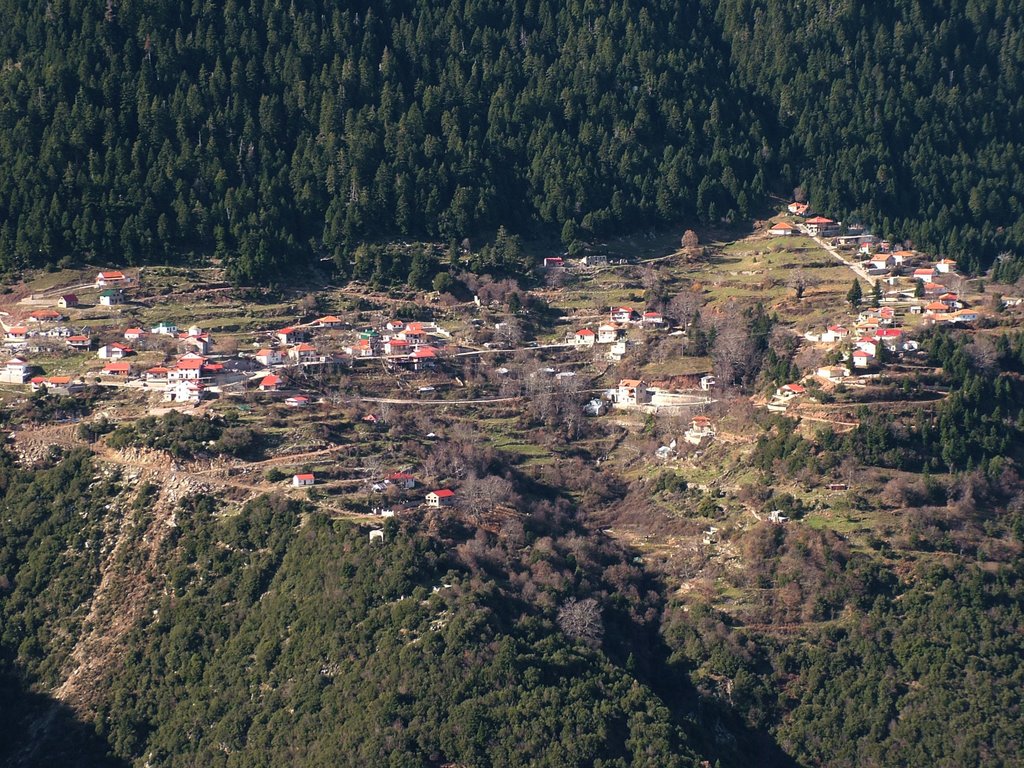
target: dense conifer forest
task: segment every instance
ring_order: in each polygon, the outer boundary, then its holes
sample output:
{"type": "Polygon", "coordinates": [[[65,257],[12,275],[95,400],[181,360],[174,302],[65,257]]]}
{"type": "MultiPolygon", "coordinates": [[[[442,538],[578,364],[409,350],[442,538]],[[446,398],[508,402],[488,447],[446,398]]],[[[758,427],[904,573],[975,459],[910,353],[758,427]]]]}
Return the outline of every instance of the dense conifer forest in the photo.
{"type": "Polygon", "coordinates": [[[866,3],[664,2],[413,2],[328,4],[314,0],[150,3],[4,0],[0,48],[0,263],[6,270],[27,265],[224,259],[236,281],[273,281],[290,265],[330,258],[346,276],[360,240],[397,237],[489,241],[500,225],[518,234],[560,234],[566,245],[658,225],[746,219],[773,193],[786,196],[801,184],[821,211],[859,218],[889,234],[953,255],[974,271],[987,266],[1003,251],[1006,275],[1015,274],[1024,234],[1017,180],[1021,171],[1021,9],[1000,2],[892,3],[881,9],[866,3]]]}

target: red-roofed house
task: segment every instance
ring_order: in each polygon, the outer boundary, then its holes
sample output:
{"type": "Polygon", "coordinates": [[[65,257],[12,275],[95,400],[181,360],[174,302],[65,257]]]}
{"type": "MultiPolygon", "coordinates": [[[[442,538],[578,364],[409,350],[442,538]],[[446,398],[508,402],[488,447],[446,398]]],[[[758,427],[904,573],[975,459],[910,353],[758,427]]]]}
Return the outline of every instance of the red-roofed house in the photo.
{"type": "Polygon", "coordinates": [[[874,358],[874,356],[864,350],[859,349],[852,351],[852,363],[855,368],[866,368],[870,366],[874,358]]]}
{"type": "Polygon", "coordinates": [[[41,309],[30,312],[29,319],[34,322],[54,322],[62,320],[63,316],[57,311],[50,309],[41,309]]]}
{"type": "Polygon", "coordinates": [[[142,338],[143,338],[148,334],[141,328],[129,328],[124,333],[125,340],[133,341],[137,341],[142,338]]]}
{"type": "Polygon", "coordinates": [[[641,324],[648,325],[661,325],[665,322],[662,313],[654,311],[645,311],[642,316],[641,324]]]}
{"type": "Polygon", "coordinates": [[[282,379],[276,375],[272,374],[266,376],[260,381],[259,388],[260,391],[278,391],[282,382],[282,379]]]}
{"type": "Polygon", "coordinates": [[[294,487],[303,487],[315,485],[315,473],[302,473],[293,475],[292,483],[294,487]]]}
{"type": "Polygon", "coordinates": [[[811,218],[806,221],[806,226],[808,233],[812,236],[817,236],[825,234],[835,228],[835,222],[827,218],[818,216],[811,218]]]}
{"type": "Polygon", "coordinates": [[[309,406],[310,402],[310,398],[303,395],[298,395],[296,396],[290,397],[285,400],[285,405],[290,407],[299,408],[303,408],[309,406]]]}
{"type": "Polygon", "coordinates": [[[416,481],[414,476],[410,474],[402,472],[396,472],[387,477],[388,481],[405,489],[413,489],[416,485],[416,481]]]}
{"type": "Polygon", "coordinates": [[[302,334],[293,327],[287,327],[277,331],[275,335],[280,343],[284,345],[290,345],[297,342],[302,334]]]}
{"type": "Polygon", "coordinates": [[[624,323],[631,322],[637,319],[638,315],[631,307],[613,307],[610,312],[610,318],[613,323],[624,323]]]}
{"type": "Polygon", "coordinates": [[[384,352],[388,355],[403,355],[408,353],[410,348],[410,344],[407,340],[395,337],[390,339],[384,343],[384,352]]]}
{"type": "Polygon", "coordinates": [[[422,343],[426,341],[427,335],[422,323],[416,322],[410,322],[397,336],[413,344],[422,343]]]}
{"type": "Polygon", "coordinates": [[[931,282],[935,275],[935,270],[931,268],[917,268],[912,274],[913,278],[918,280],[931,282]]]}
{"type": "Polygon", "coordinates": [[[453,505],[455,493],[449,489],[439,489],[428,493],[425,498],[427,506],[436,508],[453,505]]]}
{"type": "Polygon", "coordinates": [[[120,378],[127,378],[131,372],[131,365],[127,362],[117,362],[107,364],[102,370],[103,374],[120,378]]]}
{"type": "Polygon", "coordinates": [[[774,236],[789,236],[797,234],[797,228],[793,225],[783,220],[772,225],[768,230],[768,234],[774,236]]]}
{"type": "Polygon", "coordinates": [[[822,342],[830,343],[842,340],[850,334],[849,330],[842,326],[836,325],[831,325],[827,327],[826,332],[822,333],[820,338],[822,342]]]}
{"type": "Polygon", "coordinates": [[[170,372],[169,368],[162,366],[157,366],[149,369],[145,372],[146,380],[162,380],[166,381],[170,372]]]}
{"type": "Polygon", "coordinates": [[[596,342],[596,334],[588,328],[584,328],[575,332],[572,342],[578,346],[592,347],[596,342]]]}
{"type": "Polygon", "coordinates": [[[121,271],[103,271],[98,273],[96,281],[96,287],[104,287],[110,284],[122,284],[130,281],[128,279],[121,271]]]}
{"type": "Polygon", "coordinates": [[[320,318],[314,322],[314,326],[321,328],[337,328],[342,324],[342,320],[335,316],[329,315],[320,318]]]}
{"type": "Polygon", "coordinates": [[[958,263],[954,260],[946,258],[939,261],[934,264],[934,267],[937,272],[944,274],[955,273],[957,264],[958,263]]]}
{"type": "Polygon", "coordinates": [[[10,342],[22,342],[27,339],[28,331],[27,327],[21,326],[13,326],[8,329],[5,341],[10,342]]]}
{"type": "Polygon", "coordinates": [[[801,216],[805,216],[809,211],[809,204],[804,202],[792,202],[786,207],[789,213],[801,216]]]}
{"type": "Polygon", "coordinates": [[[78,350],[91,350],[92,340],[90,336],[82,335],[73,335],[66,338],[66,343],[68,347],[78,350]]]}

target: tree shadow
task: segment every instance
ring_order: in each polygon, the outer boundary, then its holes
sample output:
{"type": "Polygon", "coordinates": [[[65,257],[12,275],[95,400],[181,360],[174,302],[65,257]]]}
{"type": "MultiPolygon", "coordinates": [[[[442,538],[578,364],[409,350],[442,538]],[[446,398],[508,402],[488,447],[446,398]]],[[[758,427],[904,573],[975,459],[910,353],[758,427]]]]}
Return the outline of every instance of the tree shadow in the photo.
{"type": "Polygon", "coordinates": [[[129,764],[111,755],[107,744],[88,723],[82,722],[70,708],[49,696],[27,690],[22,681],[8,674],[0,673],[0,765],[4,768],[29,768],[59,766],[66,768],[128,768],[129,764]]]}

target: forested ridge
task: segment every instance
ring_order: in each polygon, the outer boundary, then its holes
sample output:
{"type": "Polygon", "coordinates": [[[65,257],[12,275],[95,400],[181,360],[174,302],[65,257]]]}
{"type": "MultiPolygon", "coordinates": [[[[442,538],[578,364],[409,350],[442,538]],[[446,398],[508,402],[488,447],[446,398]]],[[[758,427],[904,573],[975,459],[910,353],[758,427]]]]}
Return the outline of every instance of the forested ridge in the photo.
{"type": "Polygon", "coordinates": [[[1022,8],[997,2],[893,3],[881,8],[865,3],[664,2],[550,3],[545,0],[355,3],[342,8],[314,0],[147,3],[3,0],[0,45],[0,264],[8,269],[29,265],[223,259],[236,281],[275,281],[292,265],[331,257],[342,277],[351,272],[352,252],[360,241],[398,237],[459,241],[466,237],[489,239],[502,224],[514,233],[561,235],[565,245],[668,223],[743,220],[771,194],[787,195],[802,184],[823,213],[858,217],[888,234],[952,255],[976,271],[1007,250],[1005,277],[1015,277],[1024,230],[1020,197],[1022,8]]]}
{"type": "Polygon", "coordinates": [[[2,164],[0,251],[7,265],[45,263],[65,256],[123,261],[214,255],[225,257],[237,279],[267,279],[298,258],[333,254],[344,272],[348,248],[364,237],[403,235],[458,239],[508,225],[518,232],[539,226],[592,235],[691,217],[743,216],[764,187],[765,144],[756,116],[743,108],[727,86],[727,64],[697,5],[619,1],[600,7],[580,2],[353,3],[343,8],[321,2],[113,2],[2,3],[6,24],[0,36],[0,144],[2,164]]]}
{"type": "Polygon", "coordinates": [[[925,3],[903,0],[881,4],[850,0],[835,2],[777,3],[764,0],[726,0],[713,6],[731,48],[731,61],[738,83],[774,105],[780,136],[777,152],[785,166],[781,172],[793,185],[802,184],[816,208],[836,218],[852,216],[879,227],[882,235],[900,238],[954,257],[970,272],[988,267],[1001,252],[1007,251],[1002,277],[1012,280],[1020,275],[1024,227],[1021,181],[1024,170],[1024,9],[1017,3],[958,0],[925,3]]]}

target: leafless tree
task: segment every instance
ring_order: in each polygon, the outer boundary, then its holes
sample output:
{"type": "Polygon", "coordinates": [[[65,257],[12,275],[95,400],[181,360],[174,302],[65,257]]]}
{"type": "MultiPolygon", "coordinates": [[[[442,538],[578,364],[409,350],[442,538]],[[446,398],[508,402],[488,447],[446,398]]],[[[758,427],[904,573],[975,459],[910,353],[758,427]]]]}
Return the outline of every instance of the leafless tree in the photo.
{"type": "Polygon", "coordinates": [[[738,311],[734,309],[718,318],[716,324],[717,331],[712,352],[712,360],[717,381],[722,386],[743,381],[752,371],[754,365],[755,345],[745,321],[738,311]]]}
{"type": "Polygon", "coordinates": [[[703,297],[696,291],[691,288],[680,290],[669,302],[669,315],[683,325],[689,324],[696,313],[700,310],[704,303],[703,297]]]}
{"type": "Polygon", "coordinates": [[[998,354],[994,343],[987,337],[975,335],[966,350],[971,359],[978,368],[986,371],[994,369],[998,360],[998,354]]]}
{"type": "Polygon", "coordinates": [[[700,243],[697,233],[691,229],[687,229],[684,233],[681,239],[681,245],[683,249],[690,250],[696,249],[700,243]]]}
{"type": "Polygon", "coordinates": [[[574,598],[569,598],[561,607],[558,612],[558,623],[563,632],[570,637],[579,640],[592,647],[599,646],[603,637],[604,629],[601,617],[600,607],[596,599],[588,598],[579,601],[574,598]]]}

